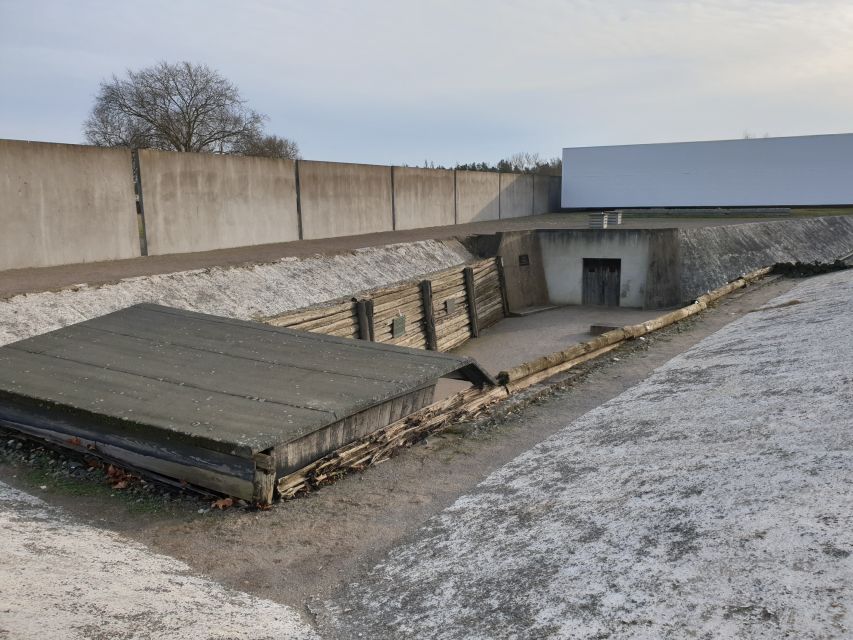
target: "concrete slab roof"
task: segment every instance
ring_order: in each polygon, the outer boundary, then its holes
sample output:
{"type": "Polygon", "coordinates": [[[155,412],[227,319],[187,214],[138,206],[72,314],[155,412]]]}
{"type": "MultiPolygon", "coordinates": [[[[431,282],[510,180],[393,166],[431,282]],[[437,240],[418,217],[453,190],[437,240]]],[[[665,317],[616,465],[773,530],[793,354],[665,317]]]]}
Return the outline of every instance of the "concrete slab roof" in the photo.
{"type": "Polygon", "coordinates": [[[297,331],[148,304],[142,304],[0,348],[0,419],[37,409],[55,416],[72,415],[91,418],[94,429],[118,432],[124,437],[158,439],[180,442],[243,457],[280,445],[368,408],[431,384],[440,377],[459,377],[478,384],[492,380],[472,359],[437,353],[297,331]]]}

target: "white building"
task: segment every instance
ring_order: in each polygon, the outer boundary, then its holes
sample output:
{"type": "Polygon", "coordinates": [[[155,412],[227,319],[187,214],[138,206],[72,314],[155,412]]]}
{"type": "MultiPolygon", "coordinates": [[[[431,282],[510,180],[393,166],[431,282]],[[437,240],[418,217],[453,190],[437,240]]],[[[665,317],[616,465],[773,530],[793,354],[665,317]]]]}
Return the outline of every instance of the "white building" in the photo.
{"type": "Polygon", "coordinates": [[[697,142],[563,148],[562,207],[567,208],[706,207],[833,205],[853,205],[853,133],[842,134],[697,142]]]}

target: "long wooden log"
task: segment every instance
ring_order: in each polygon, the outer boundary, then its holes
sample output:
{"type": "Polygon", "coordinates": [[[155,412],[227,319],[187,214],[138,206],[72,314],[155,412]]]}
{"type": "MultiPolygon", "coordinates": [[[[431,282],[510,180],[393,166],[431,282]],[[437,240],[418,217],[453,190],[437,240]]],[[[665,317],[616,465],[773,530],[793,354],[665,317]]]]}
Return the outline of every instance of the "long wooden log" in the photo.
{"type": "Polygon", "coordinates": [[[609,331],[592,340],[574,345],[567,349],[541,357],[499,373],[498,378],[503,385],[513,382],[592,352],[628,339],[642,336],[696,314],[707,308],[709,304],[769,273],[769,269],[760,269],[720,287],[700,297],[692,304],[637,325],[629,325],[619,329],[609,331]]]}
{"type": "Polygon", "coordinates": [[[317,306],[301,310],[296,310],[283,313],[261,319],[265,323],[274,326],[283,326],[282,323],[293,323],[313,320],[325,317],[334,313],[344,311],[352,307],[355,304],[350,300],[343,302],[331,302],[322,306],[317,306]]]}
{"type": "Polygon", "coordinates": [[[344,316],[337,314],[331,318],[312,321],[289,326],[288,328],[305,331],[326,332],[322,330],[334,330],[345,326],[349,326],[355,324],[357,319],[352,312],[344,316]]]}

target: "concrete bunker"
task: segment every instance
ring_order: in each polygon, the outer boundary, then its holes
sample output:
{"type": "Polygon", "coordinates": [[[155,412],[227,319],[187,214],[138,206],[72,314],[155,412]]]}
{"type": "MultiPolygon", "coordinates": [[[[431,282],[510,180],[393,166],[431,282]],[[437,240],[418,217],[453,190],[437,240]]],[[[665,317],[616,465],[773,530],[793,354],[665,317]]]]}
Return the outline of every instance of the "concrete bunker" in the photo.
{"type": "Polygon", "coordinates": [[[472,250],[482,256],[495,254],[502,259],[509,311],[517,312],[563,305],[602,305],[641,309],[665,309],[688,303],[705,293],[753,270],[780,262],[828,262],[848,252],[853,245],[853,218],[841,216],[719,225],[683,224],[675,219],[664,228],[632,220],[633,228],[578,229],[541,229],[505,232],[468,242],[472,250]]]}
{"type": "Polygon", "coordinates": [[[95,455],[167,482],[191,485],[260,503],[271,502],[276,478],[298,469],[345,444],[385,426],[431,403],[437,379],[444,377],[461,379],[482,387],[495,381],[470,358],[281,328],[146,304],[135,306],[0,348],[0,426],[64,447],[95,455]]]}

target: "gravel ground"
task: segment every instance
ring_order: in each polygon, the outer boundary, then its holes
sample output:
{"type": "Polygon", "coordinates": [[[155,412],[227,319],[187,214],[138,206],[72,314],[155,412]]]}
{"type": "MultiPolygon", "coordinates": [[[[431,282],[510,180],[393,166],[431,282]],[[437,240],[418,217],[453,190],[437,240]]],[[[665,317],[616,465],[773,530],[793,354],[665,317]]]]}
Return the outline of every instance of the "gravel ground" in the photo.
{"type": "Polygon", "coordinates": [[[160,640],[198,638],[222,640],[248,639],[307,640],[317,637],[291,608],[224,587],[193,574],[187,565],[166,556],[158,555],[123,536],[82,524],[36,498],[0,483],[0,638],[86,640],[125,638],[160,640]]]}
{"type": "Polygon", "coordinates": [[[849,637],[853,631],[853,415],[853,337],[848,326],[853,313],[853,271],[816,277],[720,330],[658,369],[651,377],[585,415],[489,476],[483,483],[426,524],[357,584],[352,584],[327,604],[322,620],[329,634],[342,638],[821,638],[849,637]]]}
{"type": "Polygon", "coordinates": [[[330,256],[319,255],[307,258],[285,258],[275,262],[245,266],[219,267],[131,278],[97,287],[79,286],[62,290],[19,295],[0,301],[0,345],[19,340],[99,316],[141,302],[157,303],[184,309],[247,320],[272,315],[402,281],[460,264],[473,258],[458,241],[425,241],[362,249],[330,256]]]}

